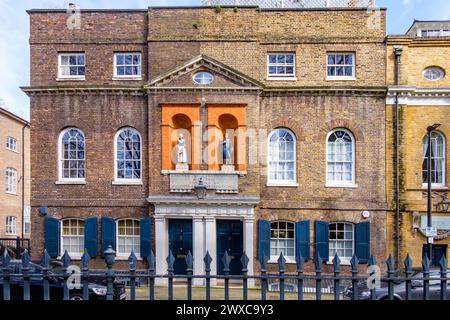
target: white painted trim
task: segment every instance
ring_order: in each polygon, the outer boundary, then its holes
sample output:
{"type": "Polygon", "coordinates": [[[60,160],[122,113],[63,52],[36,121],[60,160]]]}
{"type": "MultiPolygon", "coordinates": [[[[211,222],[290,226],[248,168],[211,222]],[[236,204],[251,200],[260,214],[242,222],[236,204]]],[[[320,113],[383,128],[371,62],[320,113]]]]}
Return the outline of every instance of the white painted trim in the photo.
{"type": "Polygon", "coordinates": [[[386,105],[395,105],[395,97],[398,93],[399,104],[411,106],[450,106],[450,88],[420,88],[412,86],[398,86],[394,87],[389,87],[386,99],[386,105]]]}
{"type": "Polygon", "coordinates": [[[61,131],[58,138],[57,150],[58,168],[58,180],[54,184],[85,184],[87,173],[87,163],[86,159],[87,155],[86,151],[87,147],[86,141],[86,137],[83,131],[76,127],[68,127],[61,131]],[[62,146],[62,139],[64,134],[68,131],[73,129],[78,130],[82,135],[84,139],[84,150],[85,174],[85,178],[63,178],[63,164],[62,155],[63,151],[62,146]]]}
{"type": "MultiPolygon", "coordinates": [[[[85,227],[84,224],[84,219],[71,217],[67,217],[59,220],[60,228],[60,236],[59,234],[60,242],[60,257],[61,259],[64,254],[65,250],[63,248],[63,221],[70,220],[76,220],[83,221],[83,228],[85,227]]],[[[71,259],[76,260],[80,260],[83,254],[84,253],[73,253],[68,251],[68,253],[71,259]]],[[[85,237],[83,233],[83,245],[85,248],[85,237]]]]}
{"type": "Polygon", "coordinates": [[[84,180],[65,180],[61,181],[55,181],[55,185],[86,185],[86,181],[84,180]]]}
{"type": "MultiPolygon", "coordinates": [[[[115,238],[116,244],[116,258],[120,258],[117,260],[127,260],[129,257],[131,253],[132,252],[120,252],[119,249],[119,233],[118,231],[119,221],[128,220],[130,220],[137,221],[139,225],[140,221],[139,219],[129,218],[121,218],[115,220],[115,230],[116,234],[115,238]]],[[[140,257],[141,252],[135,252],[133,253],[137,256],[135,257],[140,257]]],[[[139,234],[139,242],[141,238],[141,234],[139,234]]]]}
{"type": "Polygon", "coordinates": [[[356,143],[355,138],[352,132],[345,128],[339,127],[341,128],[336,128],[332,130],[327,134],[326,139],[325,168],[325,173],[326,187],[345,188],[357,188],[356,179],[356,143]],[[352,181],[340,181],[328,180],[328,140],[331,135],[337,131],[343,131],[350,135],[352,142],[352,181]]]}
{"type": "Polygon", "coordinates": [[[142,137],[139,131],[136,129],[132,127],[124,127],[122,128],[116,132],[114,139],[114,149],[113,147],[114,153],[114,179],[112,183],[114,185],[124,185],[131,184],[136,185],[143,184],[142,180],[143,174],[143,161],[142,146],[143,142],[142,137]],[[140,141],[140,161],[141,171],[140,169],[141,178],[139,179],[121,179],[117,177],[117,139],[120,134],[126,130],[133,130],[138,134],[140,141]]]}
{"type": "Polygon", "coordinates": [[[342,76],[327,76],[326,79],[328,81],[355,81],[357,80],[356,77],[342,76]]]}
{"type": "MultiPolygon", "coordinates": [[[[328,223],[331,224],[338,224],[340,223],[353,226],[352,227],[352,245],[353,243],[352,250],[352,257],[354,253],[355,255],[356,249],[356,240],[355,236],[356,232],[356,223],[345,221],[333,221],[328,223]]],[[[341,261],[340,265],[351,265],[351,257],[338,257],[341,261]]],[[[333,261],[334,256],[334,254],[331,258],[329,255],[328,259],[327,264],[333,264],[332,259],[333,261]]],[[[328,241],[330,244],[330,238],[328,235],[328,241]]]]}
{"type": "Polygon", "coordinates": [[[62,52],[58,53],[58,66],[57,81],[64,81],[81,80],[79,81],[85,80],[85,74],[84,76],[63,76],[61,71],[62,67],[61,63],[62,57],[67,55],[72,56],[83,56],[84,58],[84,63],[85,73],[86,75],[86,56],[84,52],[62,52]]]}
{"type": "Polygon", "coordinates": [[[269,133],[267,141],[267,186],[286,186],[293,187],[296,183],[298,187],[297,176],[297,140],[296,136],[292,130],[288,128],[284,127],[277,127],[269,133]],[[270,138],[279,130],[285,130],[290,133],[293,138],[294,148],[293,146],[294,170],[294,180],[290,181],[291,180],[271,180],[270,177],[270,138]]]}
{"type": "MultiPolygon", "coordinates": [[[[446,184],[446,167],[447,163],[446,154],[447,150],[446,145],[446,137],[439,131],[433,131],[433,133],[435,133],[441,137],[442,138],[443,146],[443,156],[442,160],[443,164],[442,167],[443,167],[442,171],[443,179],[442,183],[432,183],[432,188],[436,189],[441,188],[445,188],[446,184]]],[[[423,145],[426,138],[427,140],[427,135],[425,135],[422,141],[422,153],[423,153],[423,145]]],[[[426,188],[428,187],[427,183],[422,183],[422,188],[426,188]]],[[[422,165],[425,158],[423,154],[422,154],[422,165]]]]}
{"type": "Polygon", "coordinates": [[[133,52],[116,52],[114,53],[113,62],[113,80],[142,80],[142,54],[141,52],[137,52],[131,51],[133,52]],[[117,55],[125,55],[127,54],[140,55],[140,64],[139,66],[140,74],[135,76],[131,75],[117,75],[117,55]]]}
{"type": "Polygon", "coordinates": [[[296,73],[296,52],[267,52],[266,57],[266,80],[271,80],[269,81],[276,80],[284,81],[288,80],[293,81],[297,80],[296,73]],[[269,62],[269,56],[272,55],[292,55],[293,57],[293,72],[292,76],[286,75],[288,76],[280,75],[281,76],[274,75],[270,75],[269,70],[270,65],[269,62]]]}
{"type": "Polygon", "coordinates": [[[112,181],[112,185],[120,186],[133,185],[137,186],[142,185],[143,185],[143,181],[142,180],[132,179],[120,179],[118,180],[112,181]]]}
{"type": "MultiPolygon", "coordinates": [[[[355,81],[356,79],[356,52],[336,52],[330,51],[326,53],[326,59],[325,63],[326,69],[325,68],[326,80],[329,81],[355,81]],[[352,75],[350,76],[329,76],[328,73],[328,68],[330,65],[328,64],[328,59],[329,55],[350,55],[350,53],[353,57],[352,62],[352,75]]],[[[347,66],[348,67],[350,65],[343,65],[343,67],[347,66]]],[[[339,66],[335,64],[336,65],[331,65],[332,66],[339,66]]]]}
{"type": "Polygon", "coordinates": [[[282,182],[278,183],[274,182],[267,182],[266,185],[268,187],[290,187],[295,188],[299,186],[299,184],[297,183],[286,183],[282,182]]]}

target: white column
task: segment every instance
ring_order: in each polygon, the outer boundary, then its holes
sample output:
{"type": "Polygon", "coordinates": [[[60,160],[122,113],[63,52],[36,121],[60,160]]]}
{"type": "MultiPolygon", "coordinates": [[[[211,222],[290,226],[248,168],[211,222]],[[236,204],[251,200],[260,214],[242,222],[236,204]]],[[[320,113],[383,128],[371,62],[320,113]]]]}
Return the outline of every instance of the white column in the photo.
{"type": "MultiPolygon", "coordinates": [[[[167,266],[166,259],[168,255],[169,242],[168,241],[168,225],[167,221],[165,217],[155,217],[155,241],[156,273],[158,275],[162,275],[167,274],[167,266]]],[[[155,284],[160,285],[167,285],[167,279],[157,278],[155,280],[155,284]]]]}
{"type": "MultiPolygon", "coordinates": [[[[212,258],[211,269],[211,275],[217,275],[217,256],[216,245],[217,247],[216,240],[217,236],[216,229],[216,222],[215,218],[211,217],[206,217],[205,226],[205,251],[204,255],[206,255],[207,250],[212,258]]],[[[211,279],[211,285],[216,285],[216,279],[211,279]]]]}
{"type": "MultiPolygon", "coordinates": [[[[249,258],[248,269],[248,275],[254,275],[254,232],[254,219],[252,218],[245,218],[244,221],[244,249],[248,258],[249,258]]],[[[250,287],[254,287],[254,279],[249,279],[248,282],[248,286],[250,287]]]]}
{"type": "MultiPolygon", "coordinates": [[[[205,234],[203,217],[193,217],[193,257],[194,261],[193,266],[193,271],[194,275],[205,275],[204,268],[204,264],[203,259],[206,253],[205,248],[205,243],[204,236],[205,234]]],[[[192,283],[195,285],[204,285],[204,279],[198,279],[194,278],[192,283]]]]}

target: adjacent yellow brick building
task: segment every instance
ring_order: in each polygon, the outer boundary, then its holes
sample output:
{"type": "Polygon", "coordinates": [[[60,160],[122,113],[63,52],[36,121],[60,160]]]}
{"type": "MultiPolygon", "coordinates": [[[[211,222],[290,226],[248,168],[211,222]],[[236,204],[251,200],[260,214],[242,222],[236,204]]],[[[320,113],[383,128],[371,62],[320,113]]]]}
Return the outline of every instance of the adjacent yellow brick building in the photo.
{"type": "Polygon", "coordinates": [[[29,238],[31,231],[30,208],[30,163],[29,159],[30,137],[29,123],[23,119],[0,107],[0,171],[2,175],[0,182],[0,238],[13,238],[18,237],[25,238],[29,238]]]}
{"type": "Polygon", "coordinates": [[[389,88],[387,99],[387,143],[386,162],[387,168],[387,190],[389,210],[387,228],[387,252],[394,252],[401,267],[408,252],[414,262],[414,267],[420,267],[422,258],[427,241],[424,228],[427,223],[427,186],[426,165],[424,158],[427,147],[424,143],[428,125],[442,124],[433,134],[432,166],[433,170],[431,177],[433,184],[433,226],[438,228],[438,235],[434,239],[433,262],[434,266],[443,254],[448,255],[448,246],[450,242],[450,213],[446,213],[442,205],[449,193],[450,167],[448,145],[450,137],[450,34],[450,22],[433,22],[415,21],[407,33],[400,36],[388,36],[387,41],[387,84],[389,88]],[[397,184],[399,192],[399,213],[396,209],[396,188],[397,184]],[[396,142],[398,136],[398,166],[396,166],[396,142]]]}

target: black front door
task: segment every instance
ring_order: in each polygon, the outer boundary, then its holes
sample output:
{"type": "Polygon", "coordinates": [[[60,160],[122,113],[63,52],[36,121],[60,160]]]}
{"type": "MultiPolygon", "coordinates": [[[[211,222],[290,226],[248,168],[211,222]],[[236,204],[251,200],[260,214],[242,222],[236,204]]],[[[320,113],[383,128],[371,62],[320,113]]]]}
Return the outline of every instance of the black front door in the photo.
{"type": "MultiPolygon", "coordinates": [[[[434,267],[439,267],[439,263],[443,255],[444,256],[446,257],[447,249],[447,245],[433,245],[432,248],[432,253],[431,266],[434,267]]],[[[425,244],[424,246],[423,244],[423,251],[422,255],[423,257],[426,253],[429,257],[429,246],[425,244]]]]}
{"type": "Polygon", "coordinates": [[[230,267],[230,275],[242,275],[242,264],[240,260],[242,256],[243,252],[243,224],[241,221],[231,220],[217,220],[217,269],[219,275],[224,275],[222,259],[226,251],[231,258],[230,267]]]}
{"type": "Polygon", "coordinates": [[[172,252],[175,258],[174,269],[174,275],[183,275],[187,274],[187,267],[185,259],[189,251],[193,254],[192,249],[192,220],[182,220],[174,219],[169,221],[169,248],[172,252]]]}

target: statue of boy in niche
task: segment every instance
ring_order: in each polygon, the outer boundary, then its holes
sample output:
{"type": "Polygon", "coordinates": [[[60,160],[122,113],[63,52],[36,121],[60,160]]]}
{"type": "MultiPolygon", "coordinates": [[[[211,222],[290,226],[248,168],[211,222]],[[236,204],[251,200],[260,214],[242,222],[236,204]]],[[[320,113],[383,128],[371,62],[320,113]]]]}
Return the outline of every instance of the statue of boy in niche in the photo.
{"type": "Polygon", "coordinates": [[[228,133],[226,133],[225,136],[224,140],[222,142],[222,149],[223,163],[227,165],[229,165],[233,163],[233,146],[230,138],[229,137],[228,133]]]}

